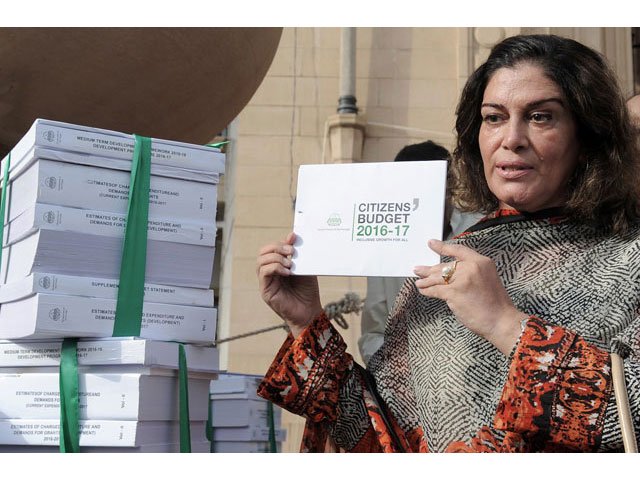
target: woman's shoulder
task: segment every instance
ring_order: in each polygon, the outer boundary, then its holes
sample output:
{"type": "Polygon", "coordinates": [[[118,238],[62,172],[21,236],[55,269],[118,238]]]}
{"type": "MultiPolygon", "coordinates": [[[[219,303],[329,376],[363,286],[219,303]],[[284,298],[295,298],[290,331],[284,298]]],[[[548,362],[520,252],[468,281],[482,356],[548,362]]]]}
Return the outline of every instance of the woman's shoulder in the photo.
{"type": "Polygon", "coordinates": [[[561,208],[553,208],[535,212],[522,212],[514,209],[506,208],[501,208],[490,213],[479,219],[475,224],[471,225],[464,231],[454,237],[454,239],[458,239],[466,237],[476,232],[481,232],[494,229],[492,227],[498,227],[502,230],[510,231],[508,230],[535,227],[547,224],[558,224],[567,222],[569,219],[561,208]]]}

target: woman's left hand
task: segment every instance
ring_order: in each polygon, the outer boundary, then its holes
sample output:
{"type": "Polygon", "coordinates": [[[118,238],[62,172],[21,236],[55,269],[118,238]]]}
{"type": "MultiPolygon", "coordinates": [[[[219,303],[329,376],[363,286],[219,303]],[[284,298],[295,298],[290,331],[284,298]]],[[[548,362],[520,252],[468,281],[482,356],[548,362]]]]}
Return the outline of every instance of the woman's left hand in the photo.
{"type": "Polygon", "coordinates": [[[417,266],[413,272],[420,278],[416,281],[416,285],[422,295],[444,300],[459,321],[472,331],[488,340],[504,354],[508,356],[517,341],[521,331],[520,321],[528,316],[516,308],[499,278],[495,264],[490,258],[481,255],[466,246],[445,243],[437,240],[429,240],[429,247],[435,252],[441,255],[452,257],[457,261],[431,266],[417,266]],[[446,284],[443,276],[443,267],[453,267],[454,271],[446,284]]]}

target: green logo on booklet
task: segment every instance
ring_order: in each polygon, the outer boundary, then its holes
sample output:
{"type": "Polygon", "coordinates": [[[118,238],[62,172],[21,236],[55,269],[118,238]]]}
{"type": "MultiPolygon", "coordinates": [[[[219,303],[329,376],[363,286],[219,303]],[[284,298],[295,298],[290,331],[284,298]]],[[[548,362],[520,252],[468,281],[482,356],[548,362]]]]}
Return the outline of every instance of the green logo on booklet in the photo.
{"type": "Polygon", "coordinates": [[[342,220],[339,214],[335,213],[332,213],[327,220],[327,225],[335,227],[341,225],[342,221],[342,220]]]}

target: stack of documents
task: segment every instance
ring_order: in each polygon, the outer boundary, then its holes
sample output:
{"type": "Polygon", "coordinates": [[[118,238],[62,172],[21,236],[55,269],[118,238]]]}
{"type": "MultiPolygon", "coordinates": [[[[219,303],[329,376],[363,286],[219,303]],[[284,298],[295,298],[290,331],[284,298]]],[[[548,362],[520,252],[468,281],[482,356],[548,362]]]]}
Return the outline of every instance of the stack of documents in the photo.
{"type": "MultiPolygon", "coordinates": [[[[192,451],[210,451],[205,429],[209,413],[209,386],[219,370],[218,350],[214,347],[217,317],[211,285],[216,239],[217,186],[224,171],[224,155],[216,148],[151,138],[149,209],[147,228],[147,251],[140,337],[113,337],[135,141],[134,135],[39,119],[12,150],[8,169],[0,278],[0,386],[0,451],[58,451],[60,432],[60,355],[63,338],[77,338],[80,440],[81,451],[171,452],[180,450],[179,405],[179,343],[183,343],[187,360],[192,451]]],[[[6,157],[0,169],[0,180],[4,180],[6,157]]]]}
{"type": "MultiPolygon", "coordinates": [[[[90,447],[106,447],[87,451],[147,451],[179,451],[178,366],[178,344],[130,337],[82,340],[78,342],[78,359],[80,442],[83,451],[90,447]]],[[[58,368],[62,341],[0,342],[0,445],[5,445],[0,451],[20,451],[28,446],[55,447],[59,444],[60,393],[58,368]]],[[[211,380],[217,376],[218,364],[218,351],[213,347],[186,345],[185,352],[189,369],[189,406],[192,444],[207,452],[205,430],[209,407],[208,398],[211,380]]]]}
{"type": "MultiPolygon", "coordinates": [[[[0,338],[11,339],[37,339],[67,337],[103,337],[112,335],[115,320],[118,280],[103,278],[34,273],[20,280],[0,286],[0,338]]],[[[212,290],[162,285],[146,284],[140,336],[151,339],[192,343],[212,343],[215,337],[217,312],[213,305],[213,294],[212,290]]]]}
{"type": "MultiPolygon", "coordinates": [[[[11,152],[0,276],[0,339],[39,339],[63,337],[102,337],[112,335],[129,196],[130,172],[135,141],[133,135],[39,119],[11,152]]],[[[145,278],[146,283],[141,336],[150,339],[210,344],[215,338],[216,312],[210,287],[215,252],[217,185],[224,170],[224,156],[218,149],[152,138],[147,251],[145,278]]]]}
{"type": "Polygon", "coordinates": [[[228,373],[219,375],[217,379],[211,381],[210,388],[211,410],[211,422],[213,429],[212,451],[223,453],[262,453],[271,451],[270,434],[275,440],[276,451],[281,451],[281,444],[286,438],[286,430],[281,428],[282,409],[257,396],[256,391],[262,379],[261,376],[228,373]],[[269,417],[270,407],[273,413],[273,422],[269,417]]]}

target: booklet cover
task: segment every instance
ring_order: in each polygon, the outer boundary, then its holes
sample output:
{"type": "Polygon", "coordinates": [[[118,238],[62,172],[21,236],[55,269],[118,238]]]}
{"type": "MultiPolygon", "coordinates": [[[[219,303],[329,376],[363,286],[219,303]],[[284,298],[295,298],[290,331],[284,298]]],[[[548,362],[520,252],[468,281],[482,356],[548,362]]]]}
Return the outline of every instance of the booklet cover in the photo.
{"type": "MultiPolygon", "coordinates": [[[[32,234],[39,229],[44,230],[67,231],[102,236],[123,238],[125,234],[126,223],[126,214],[35,203],[20,215],[5,226],[3,245],[10,245],[32,234]]],[[[190,222],[179,219],[153,219],[149,218],[147,224],[148,239],[153,240],[215,247],[216,229],[214,217],[206,222],[190,222]]]]}
{"type": "MultiPolygon", "coordinates": [[[[268,409],[269,402],[264,400],[224,399],[211,399],[211,418],[213,427],[243,427],[247,426],[260,427],[268,427],[268,409]]],[[[273,413],[275,425],[279,427],[281,423],[282,411],[280,407],[273,405],[273,413]]]]}
{"type": "Polygon", "coordinates": [[[447,169],[447,161],[386,162],[376,163],[304,165],[299,168],[297,195],[293,230],[297,236],[291,271],[299,275],[376,276],[401,277],[414,276],[413,268],[418,265],[432,265],[440,262],[439,256],[427,247],[428,239],[442,239],[447,169]]]}
{"type": "MultiPolygon", "coordinates": [[[[166,450],[163,445],[173,445],[179,447],[179,422],[154,421],[107,420],[79,420],[79,446],[118,447],[149,447],[154,446],[163,451],[179,451],[179,448],[172,450],[166,450]]],[[[22,446],[59,446],[59,438],[60,424],[59,420],[34,419],[1,419],[0,424],[0,444],[22,446]]],[[[190,431],[192,443],[201,443],[205,438],[205,421],[190,422],[190,431]]],[[[14,451],[23,451],[28,452],[34,450],[16,450],[6,449],[1,452],[14,451]]]]}
{"type": "MultiPolygon", "coordinates": [[[[119,278],[122,252],[122,238],[69,231],[38,229],[36,232],[4,248],[0,270],[0,283],[10,283],[22,280],[33,273],[44,273],[74,276],[115,279],[119,278]]],[[[149,283],[208,289],[211,283],[211,277],[215,254],[215,247],[148,239],[145,281],[149,283]]]]}
{"type": "MultiPolygon", "coordinates": [[[[102,420],[175,421],[179,420],[179,377],[125,373],[94,373],[78,372],[78,399],[79,419],[102,420]]],[[[46,419],[55,420],[60,418],[60,396],[59,373],[35,373],[8,374],[0,373],[0,392],[2,392],[2,408],[0,408],[0,419],[46,419]]],[[[189,396],[189,414],[191,421],[205,421],[208,417],[209,404],[207,393],[210,380],[205,378],[195,378],[190,376],[188,380],[189,396]]]]}
{"type": "MultiPolygon", "coordinates": [[[[131,161],[133,155],[135,140],[133,135],[115,131],[43,119],[36,119],[29,130],[12,150],[11,171],[17,170],[23,161],[28,158],[32,149],[39,146],[131,161]]],[[[152,138],[151,143],[151,164],[178,166],[185,169],[198,170],[205,172],[224,173],[225,156],[220,149],[174,141],[152,138]]]]}
{"type": "MultiPolygon", "coordinates": [[[[23,299],[38,293],[44,293],[112,299],[117,299],[119,284],[119,279],[114,279],[65,275],[41,272],[37,272],[11,283],[0,284],[0,304],[23,299]]],[[[183,287],[144,283],[144,302],[209,307],[214,307],[214,291],[210,289],[183,287]]]]}
{"type": "MultiPolygon", "coordinates": [[[[7,205],[9,209],[7,221],[13,220],[35,203],[40,203],[126,214],[128,207],[131,173],[111,168],[106,158],[101,167],[83,165],[45,159],[37,159],[29,168],[11,182],[8,190],[7,205]]],[[[149,201],[149,218],[154,219],[163,218],[180,219],[184,221],[205,223],[215,220],[217,205],[217,184],[207,183],[207,179],[195,181],[156,175],[151,174],[150,178],[149,201]]]]}
{"type": "MultiPolygon", "coordinates": [[[[0,311],[0,339],[38,339],[76,337],[107,337],[112,335],[114,326],[117,300],[77,296],[38,293],[27,298],[2,304],[0,311]]],[[[217,317],[217,308],[143,302],[143,307],[140,336],[147,339],[202,344],[210,344],[214,341],[217,317]]]]}
{"type": "Polygon", "coordinates": [[[219,375],[216,379],[211,382],[210,387],[210,396],[212,400],[227,400],[232,399],[265,401],[257,395],[257,390],[263,378],[263,375],[255,375],[227,372],[219,375]]]}
{"type": "MultiPolygon", "coordinates": [[[[97,371],[99,367],[109,367],[104,369],[117,373],[132,369],[147,370],[166,369],[177,370],[179,366],[179,344],[175,342],[168,342],[145,339],[138,337],[111,337],[105,338],[80,340],[77,344],[77,357],[79,370],[90,368],[91,373],[97,371]]],[[[59,368],[62,339],[13,342],[6,340],[0,340],[0,373],[27,373],[48,368],[59,368]]],[[[189,374],[196,372],[219,372],[219,353],[216,347],[187,344],[184,346],[189,374]]]]}

